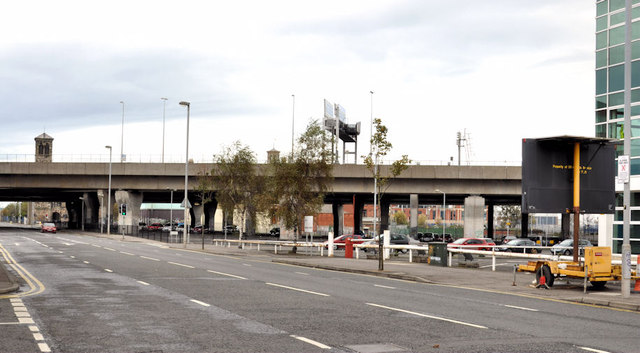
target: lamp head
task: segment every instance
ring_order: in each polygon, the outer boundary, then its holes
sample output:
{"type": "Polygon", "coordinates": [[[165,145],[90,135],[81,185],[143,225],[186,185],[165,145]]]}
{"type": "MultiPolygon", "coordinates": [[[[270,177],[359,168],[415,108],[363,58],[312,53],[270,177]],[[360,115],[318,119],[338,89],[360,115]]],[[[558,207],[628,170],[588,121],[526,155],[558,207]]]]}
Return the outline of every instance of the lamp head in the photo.
{"type": "Polygon", "coordinates": [[[190,106],[190,102],[182,101],[178,103],[180,104],[179,105],[187,106],[188,107],[190,106]]]}

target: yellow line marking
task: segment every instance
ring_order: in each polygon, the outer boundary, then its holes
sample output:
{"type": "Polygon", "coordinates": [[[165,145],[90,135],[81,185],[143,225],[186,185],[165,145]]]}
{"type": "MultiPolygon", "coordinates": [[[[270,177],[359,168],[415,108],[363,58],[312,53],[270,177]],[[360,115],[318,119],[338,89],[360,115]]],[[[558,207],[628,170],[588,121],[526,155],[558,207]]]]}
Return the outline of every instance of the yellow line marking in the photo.
{"type": "Polygon", "coordinates": [[[0,252],[3,256],[8,264],[12,267],[19,276],[22,277],[29,287],[30,289],[26,292],[17,294],[5,295],[0,295],[0,299],[9,298],[16,298],[40,294],[45,291],[45,286],[34,276],[30,273],[23,267],[15,261],[15,260],[7,250],[0,243],[0,252]]]}

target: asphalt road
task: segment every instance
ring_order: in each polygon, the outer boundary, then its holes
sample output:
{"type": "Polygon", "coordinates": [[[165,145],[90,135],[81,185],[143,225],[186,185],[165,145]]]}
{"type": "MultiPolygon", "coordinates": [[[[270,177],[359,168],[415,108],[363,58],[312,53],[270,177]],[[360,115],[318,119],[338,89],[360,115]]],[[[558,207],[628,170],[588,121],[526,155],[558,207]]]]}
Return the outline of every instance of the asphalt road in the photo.
{"type": "Polygon", "coordinates": [[[377,277],[296,267],[272,263],[268,256],[222,256],[168,248],[163,244],[128,242],[64,233],[42,235],[33,231],[0,230],[0,244],[23,269],[30,286],[25,282],[19,299],[0,298],[0,352],[206,352],[388,352],[392,351],[447,352],[627,352],[640,350],[640,315],[636,313],[445,286],[409,282],[377,277]]]}

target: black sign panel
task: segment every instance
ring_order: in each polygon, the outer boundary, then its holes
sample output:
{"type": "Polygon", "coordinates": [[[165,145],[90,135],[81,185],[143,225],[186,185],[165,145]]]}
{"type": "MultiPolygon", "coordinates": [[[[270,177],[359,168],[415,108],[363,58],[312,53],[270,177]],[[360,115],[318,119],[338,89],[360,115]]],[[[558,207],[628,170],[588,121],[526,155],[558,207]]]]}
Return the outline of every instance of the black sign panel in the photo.
{"type": "Polygon", "coordinates": [[[566,137],[539,139],[523,139],[522,150],[523,157],[522,166],[522,212],[535,213],[564,213],[573,211],[573,186],[574,142],[580,142],[580,207],[581,213],[613,213],[615,209],[615,147],[611,141],[586,138],[566,137]]]}

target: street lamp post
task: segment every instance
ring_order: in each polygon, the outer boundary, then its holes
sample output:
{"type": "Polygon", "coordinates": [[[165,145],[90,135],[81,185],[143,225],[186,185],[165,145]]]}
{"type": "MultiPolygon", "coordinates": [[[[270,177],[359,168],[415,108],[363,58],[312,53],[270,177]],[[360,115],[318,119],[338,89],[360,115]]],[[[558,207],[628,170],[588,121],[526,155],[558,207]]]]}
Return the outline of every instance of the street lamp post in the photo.
{"type": "Polygon", "coordinates": [[[374,91],[370,91],[371,98],[370,115],[371,122],[370,129],[370,153],[372,153],[373,148],[371,142],[373,135],[373,97],[374,91]]]}
{"type": "Polygon", "coordinates": [[[294,149],[294,132],[295,114],[295,94],[290,95],[292,96],[292,140],[291,145],[292,143],[291,151],[291,155],[293,159],[294,149]]]}
{"type": "Polygon", "coordinates": [[[107,212],[108,216],[107,221],[107,235],[110,235],[111,221],[110,219],[111,215],[111,189],[112,167],[112,146],[105,146],[105,148],[109,149],[109,156],[110,154],[109,163],[109,168],[108,189],[108,197],[107,212]]]}
{"type": "Polygon", "coordinates": [[[81,201],[81,230],[84,231],[84,225],[85,221],[84,214],[84,195],[83,197],[79,197],[79,198],[81,201]]]}
{"type": "Polygon", "coordinates": [[[120,159],[121,163],[124,162],[123,144],[124,125],[124,115],[125,105],[124,101],[120,101],[120,102],[122,105],[122,116],[121,135],[121,142],[120,159]]]}
{"type": "Polygon", "coordinates": [[[445,192],[438,189],[434,190],[443,194],[443,207],[442,220],[443,224],[442,237],[442,241],[445,241],[446,221],[446,194],[445,192]]]}
{"type": "Polygon", "coordinates": [[[184,230],[183,240],[184,246],[186,249],[188,233],[188,228],[187,221],[189,209],[188,192],[188,170],[189,132],[190,106],[190,102],[182,101],[178,104],[187,107],[187,117],[186,140],[186,147],[185,170],[185,175],[184,198],[184,230]]]}
{"type": "Polygon", "coordinates": [[[165,161],[164,159],[165,143],[165,119],[166,105],[166,101],[169,99],[164,97],[160,99],[163,100],[163,121],[162,140],[162,163],[166,162],[165,161]]]}

